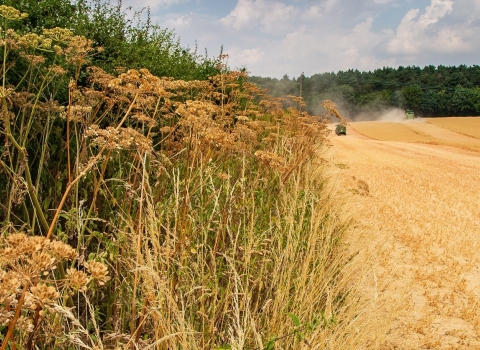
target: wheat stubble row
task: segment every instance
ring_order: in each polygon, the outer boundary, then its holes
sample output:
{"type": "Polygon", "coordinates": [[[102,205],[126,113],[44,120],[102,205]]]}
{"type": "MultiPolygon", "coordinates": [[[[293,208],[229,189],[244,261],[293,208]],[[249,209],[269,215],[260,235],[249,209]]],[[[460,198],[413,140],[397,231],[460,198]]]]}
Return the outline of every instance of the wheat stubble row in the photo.
{"type": "MultiPolygon", "coordinates": [[[[329,160],[335,164],[338,188],[349,197],[350,210],[356,221],[355,229],[363,232],[363,238],[355,243],[355,249],[360,250],[369,266],[366,271],[365,286],[358,286],[370,294],[372,317],[377,317],[379,324],[389,322],[381,349],[480,349],[480,311],[478,304],[480,293],[480,193],[479,189],[480,153],[459,148],[413,143],[380,141],[369,139],[357,133],[350,127],[347,137],[331,137],[333,146],[328,153],[329,160]]],[[[431,130],[427,127],[425,133],[431,130]]]]}

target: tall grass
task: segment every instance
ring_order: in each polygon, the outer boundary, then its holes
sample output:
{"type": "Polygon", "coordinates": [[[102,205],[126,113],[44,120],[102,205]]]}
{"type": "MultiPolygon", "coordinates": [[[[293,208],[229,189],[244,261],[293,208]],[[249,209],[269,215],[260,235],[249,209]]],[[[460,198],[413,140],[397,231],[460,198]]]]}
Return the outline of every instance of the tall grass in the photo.
{"type": "MultiPolygon", "coordinates": [[[[156,77],[144,69],[132,70],[113,76],[96,67],[84,68],[94,53],[89,41],[63,29],[45,30],[43,35],[20,35],[8,29],[8,22],[25,16],[11,7],[2,6],[3,69],[1,95],[2,113],[0,173],[1,267],[1,299],[2,349],[139,348],[162,349],[199,349],[210,348],[261,349],[310,347],[358,349],[370,342],[357,323],[362,319],[350,271],[351,257],[344,235],[349,223],[342,219],[326,187],[326,179],[317,154],[328,133],[324,119],[302,112],[302,100],[292,96],[288,101],[273,100],[249,82],[245,72],[232,72],[219,65],[220,74],[207,81],[183,81],[156,77]],[[68,104],[60,107],[54,96],[62,87],[68,89],[68,104]],[[11,78],[17,85],[9,84],[12,67],[24,66],[24,76],[11,78]],[[88,86],[78,87],[79,72],[88,73],[88,86]]],[[[327,114],[338,114],[331,103],[326,103],[327,114]]]]}

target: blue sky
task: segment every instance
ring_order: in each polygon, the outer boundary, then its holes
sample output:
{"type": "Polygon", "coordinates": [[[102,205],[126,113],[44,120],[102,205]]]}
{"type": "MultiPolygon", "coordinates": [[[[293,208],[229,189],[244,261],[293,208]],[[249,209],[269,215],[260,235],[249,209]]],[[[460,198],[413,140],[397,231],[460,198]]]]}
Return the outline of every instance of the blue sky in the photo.
{"type": "Polygon", "coordinates": [[[256,0],[123,0],[123,4],[137,10],[149,5],[151,9],[152,19],[164,28],[174,29],[184,46],[193,48],[196,42],[201,53],[205,47],[210,55],[218,55],[221,45],[228,56],[228,65],[232,68],[246,67],[250,74],[280,78],[285,74],[298,77],[303,71],[307,77],[317,73],[351,69],[371,70],[385,66],[393,67],[406,66],[480,64],[480,0],[256,0]]]}

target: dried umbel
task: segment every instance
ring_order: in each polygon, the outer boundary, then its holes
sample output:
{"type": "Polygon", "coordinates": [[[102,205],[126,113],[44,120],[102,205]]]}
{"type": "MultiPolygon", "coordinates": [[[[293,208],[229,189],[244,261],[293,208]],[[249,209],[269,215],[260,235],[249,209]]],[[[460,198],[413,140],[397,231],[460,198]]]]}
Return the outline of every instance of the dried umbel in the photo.
{"type": "Polygon", "coordinates": [[[76,290],[83,291],[84,291],[88,288],[86,286],[88,282],[88,276],[85,272],[76,270],[72,268],[71,268],[67,270],[67,278],[71,287],[76,290]]]}
{"type": "Polygon", "coordinates": [[[344,119],[339,113],[336,105],[333,101],[329,100],[325,100],[322,104],[322,105],[327,111],[327,117],[332,116],[338,118],[341,123],[345,123],[344,119]]]}
{"type": "Polygon", "coordinates": [[[264,151],[257,151],[255,152],[255,156],[259,161],[259,162],[269,167],[280,170],[284,170],[285,168],[285,159],[276,154],[272,152],[264,151]]]}
{"type": "Polygon", "coordinates": [[[90,261],[84,265],[91,275],[72,267],[68,269],[65,274],[57,269],[58,264],[66,260],[75,260],[79,254],[69,245],[57,240],[52,241],[42,236],[31,236],[23,232],[19,232],[0,237],[0,326],[6,326],[10,329],[30,334],[30,340],[41,327],[47,329],[53,325],[45,323],[44,316],[45,310],[55,313],[62,308],[63,303],[72,293],[77,291],[86,292],[89,281],[96,281],[92,286],[101,286],[109,280],[107,267],[99,262],[90,261]]]}
{"type": "Polygon", "coordinates": [[[54,303],[59,297],[60,295],[54,286],[48,286],[45,284],[41,283],[37,285],[30,288],[32,294],[34,298],[39,305],[50,305],[54,303]]]}
{"type": "Polygon", "coordinates": [[[92,138],[92,144],[104,147],[109,150],[137,150],[141,153],[151,153],[153,149],[152,144],[152,140],[139,132],[132,128],[121,128],[107,127],[106,129],[102,129],[97,125],[91,125],[87,131],[86,136],[92,138]]]}
{"type": "Polygon", "coordinates": [[[71,260],[77,257],[77,251],[70,246],[62,242],[58,241],[51,241],[49,244],[49,252],[54,256],[60,259],[69,259],[71,260]]]}
{"type": "Polygon", "coordinates": [[[90,116],[92,111],[92,107],[90,106],[76,105],[70,105],[72,106],[68,106],[66,111],[59,116],[63,119],[66,119],[68,115],[69,121],[76,122],[82,122],[86,121],[89,116],[90,116]]]}
{"type": "Polygon", "coordinates": [[[19,20],[24,19],[28,17],[28,13],[23,13],[20,11],[12,7],[4,5],[0,5],[0,16],[8,20],[19,20]]]}
{"type": "Polygon", "coordinates": [[[91,275],[92,279],[96,281],[99,285],[103,285],[110,280],[110,277],[106,275],[108,275],[108,267],[103,264],[99,262],[91,260],[85,263],[84,264],[84,265],[87,269],[91,275]]]}
{"type": "Polygon", "coordinates": [[[17,278],[18,277],[16,273],[12,271],[4,272],[6,271],[0,271],[0,305],[6,305],[12,303],[15,299],[18,292],[21,286],[21,279],[17,278]]]}

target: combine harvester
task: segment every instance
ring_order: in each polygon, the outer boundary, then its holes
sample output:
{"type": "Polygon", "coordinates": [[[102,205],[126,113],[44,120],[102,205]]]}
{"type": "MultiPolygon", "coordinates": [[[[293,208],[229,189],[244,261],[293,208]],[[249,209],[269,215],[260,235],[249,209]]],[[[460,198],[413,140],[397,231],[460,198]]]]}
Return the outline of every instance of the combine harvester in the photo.
{"type": "Polygon", "coordinates": [[[405,119],[409,120],[413,120],[415,117],[414,112],[411,110],[406,110],[405,113],[405,119]]]}
{"type": "Polygon", "coordinates": [[[336,135],[346,135],[346,125],[342,123],[340,123],[336,125],[335,131],[336,135]]]}

